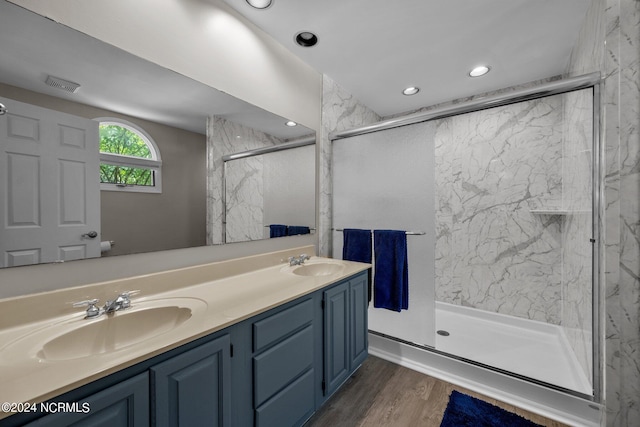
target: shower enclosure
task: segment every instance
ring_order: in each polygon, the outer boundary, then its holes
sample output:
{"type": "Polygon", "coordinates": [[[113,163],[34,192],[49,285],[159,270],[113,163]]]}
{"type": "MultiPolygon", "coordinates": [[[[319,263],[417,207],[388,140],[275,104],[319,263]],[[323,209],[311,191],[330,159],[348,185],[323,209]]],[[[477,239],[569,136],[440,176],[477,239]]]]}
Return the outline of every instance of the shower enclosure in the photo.
{"type": "MultiPolygon", "coordinates": [[[[557,82],[500,97],[496,97],[411,116],[333,136],[333,227],[344,228],[419,230],[426,233],[407,237],[409,260],[409,309],[400,313],[369,307],[371,332],[589,399],[598,399],[600,363],[599,353],[598,252],[600,199],[599,88],[596,74],[557,82]]],[[[336,231],[333,236],[333,256],[341,255],[342,238],[336,231]]]]}
{"type": "Polygon", "coordinates": [[[229,154],[222,157],[223,162],[222,221],[222,242],[229,243],[264,239],[270,237],[270,224],[284,224],[309,227],[311,234],[315,231],[314,223],[315,219],[315,137],[261,148],[229,154]]]}

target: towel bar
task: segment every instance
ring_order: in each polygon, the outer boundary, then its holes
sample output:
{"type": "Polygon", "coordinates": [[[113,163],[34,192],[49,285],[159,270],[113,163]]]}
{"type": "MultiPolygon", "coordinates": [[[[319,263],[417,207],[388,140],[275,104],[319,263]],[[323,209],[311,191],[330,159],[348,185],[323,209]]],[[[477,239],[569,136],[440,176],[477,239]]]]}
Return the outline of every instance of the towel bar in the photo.
{"type": "MultiPolygon", "coordinates": [[[[406,235],[425,235],[426,233],[427,232],[421,231],[405,231],[406,235]]],[[[341,232],[345,229],[339,228],[335,228],[331,229],[334,230],[338,232],[341,232]]]]}
{"type": "MultiPolygon", "coordinates": [[[[317,229],[313,227],[309,227],[309,230],[311,230],[315,231],[317,229]]],[[[268,228],[271,226],[269,225],[265,225],[264,228],[268,228]]]]}

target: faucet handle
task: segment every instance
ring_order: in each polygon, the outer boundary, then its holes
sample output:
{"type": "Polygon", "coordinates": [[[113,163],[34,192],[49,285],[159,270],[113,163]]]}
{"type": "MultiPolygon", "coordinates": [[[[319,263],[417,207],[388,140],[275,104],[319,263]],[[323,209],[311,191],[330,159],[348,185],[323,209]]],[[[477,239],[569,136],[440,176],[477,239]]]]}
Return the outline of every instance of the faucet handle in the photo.
{"type": "Polygon", "coordinates": [[[138,290],[133,290],[131,291],[122,292],[118,295],[126,298],[128,298],[135,295],[139,294],[142,291],[138,290]]]}
{"type": "Polygon", "coordinates": [[[73,307],[78,307],[89,306],[97,304],[99,300],[97,299],[92,299],[88,300],[71,303],[73,307]]]}
{"type": "Polygon", "coordinates": [[[87,306],[86,314],[86,318],[97,317],[100,313],[100,309],[96,305],[99,300],[97,299],[92,299],[88,300],[71,303],[73,307],[82,307],[87,306]]]}
{"type": "Polygon", "coordinates": [[[131,301],[130,302],[130,297],[136,295],[140,293],[140,290],[131,290],[133,291],[128,291],[120,293],[118,297],[122,300],[121,302],[121,306],[122,308],[126,308],[130,307],[131,301]]]}

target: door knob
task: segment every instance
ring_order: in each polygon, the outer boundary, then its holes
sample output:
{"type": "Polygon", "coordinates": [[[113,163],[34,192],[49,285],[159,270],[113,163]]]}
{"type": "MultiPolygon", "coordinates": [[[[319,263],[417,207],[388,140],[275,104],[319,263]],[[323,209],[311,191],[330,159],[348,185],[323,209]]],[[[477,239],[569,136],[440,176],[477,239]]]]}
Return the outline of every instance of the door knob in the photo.
{"type": "Polygon", "coordinates": [[[8,111],[6,107],[1,103],[0,104],[0,116],[6,114],[8,111]]]}
{"type": "Polygon", "coordinates": [[[98,233],[95,231],[91,231],[82,235],[83,238],[89,238],[93,239],[93,238],[97,237],[98,233]]]}

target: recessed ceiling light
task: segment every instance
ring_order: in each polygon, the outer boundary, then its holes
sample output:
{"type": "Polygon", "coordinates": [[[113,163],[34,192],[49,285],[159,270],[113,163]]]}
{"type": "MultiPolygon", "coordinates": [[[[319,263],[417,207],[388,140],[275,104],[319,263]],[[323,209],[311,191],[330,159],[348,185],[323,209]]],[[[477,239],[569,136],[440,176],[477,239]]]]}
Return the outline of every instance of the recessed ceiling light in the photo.
{"type": "Polygon", "coordinates": [[[293,121],[287,121],[285,124],[286,126],[291,127],[297,126],[297,123],[293,121]]]}
{"type": "Polygon", "coordinates": [[[409,96],[417,94],[420,90],[420,88],[418,87],[406,87],[402,92],[404,95],[409,96]]]}
{"type": "Polygon", "coordinates": [[[318,37],[314,33],[307,31],[303,31],[296,34],[295,39],[296,43],[301,46],[306,47],[312,47],[318,43],[318,37]]]}
{"type": "Polygon", "coordinates": [[[477,77],[482,76],[486,74],[490,71],[490,67],[488,66],[482,65],[472,69],[469,73],[469,76],[473,77],[477,77]]]}
{"type": "Polygon", "coordinates": [[[260,9],[265,9],[272,5],[273,1],[274,0],[246,0],[248,4],[255,8],[260,9]]]}

